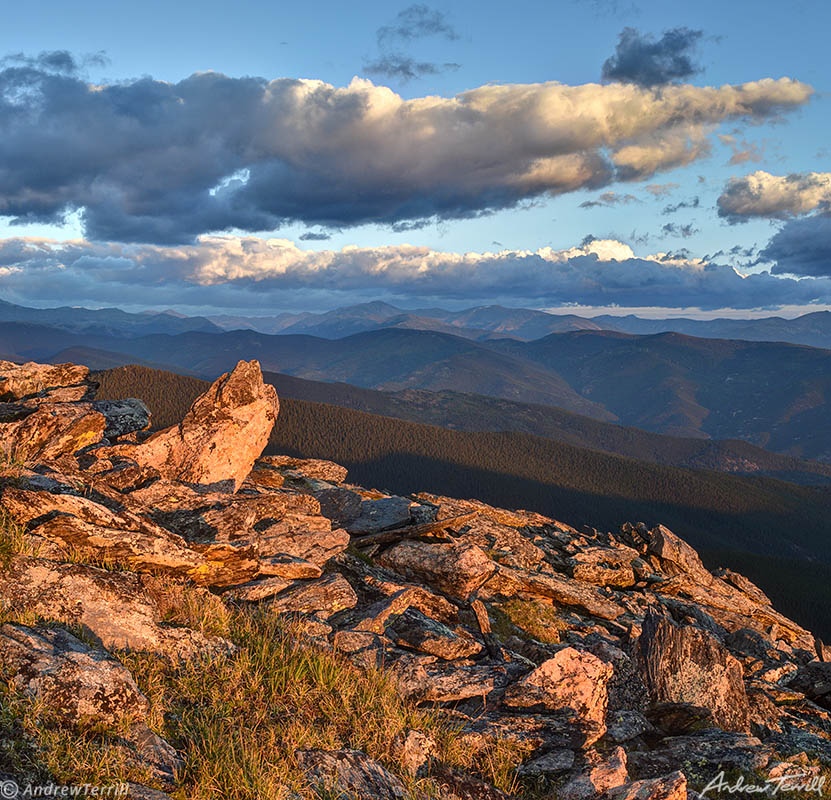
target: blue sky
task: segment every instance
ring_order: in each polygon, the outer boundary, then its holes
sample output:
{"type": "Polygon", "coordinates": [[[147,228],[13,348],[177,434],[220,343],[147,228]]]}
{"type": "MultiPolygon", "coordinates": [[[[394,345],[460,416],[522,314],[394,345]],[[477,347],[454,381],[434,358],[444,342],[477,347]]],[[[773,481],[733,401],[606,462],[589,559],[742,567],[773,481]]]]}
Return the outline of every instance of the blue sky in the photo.
{"type": "MultiPolygon", "coordinates": [[[[177,225],[176,216],[204,186],[192,175],[175,187],[170,227],[134,214],[170,188],[154,184],[116,221],[105,207],[94,210],[89,186],[117,180],[113,164],[90,165],[71,187],[60,175],[80,152],[54,138],[46,155],[19,145],[20,131],[0,128],[0,177],[8,158],[12,175],[25,157],[41,166],[0,188],[10,198],[0,224],[0,297],[45,306],[57,299],[92,305],[174,306],[186,311],[225,308],[257,312],[336,305],[377,296],[419,305],[428,300],[458,305],[493,301],[552,308],[562,304],[595,306],[730,309],[826,307],[831,302],[826,190],[811,175],[831,172],[829,82],[826,52],[831,10],[827,3],[707,2],[697,4],[563,0],[557,3],[302,3],[223,2],[63,3],[33,1],[4,9],[0,54],[36,57],[42,52],[67,51],[77,60],[73,86],[132,84],[144,77],[175,85],[197,72],[218,72],[231,77],[311,79],[343,89],[358,75],[407,99],[450,97],[493,84],[524,86],[554,81],[572,87],[598,82],[626,27],[644,44],[660,42],[666,31],[686,28],[690,45],[677,50],[695,69],[645,90],[659,96],[677,86],[718,87],[788,77],[811,89],[810,98],[783,101],[769,114],[763,98],[749,113],[682,120],[700,139],[696,157],[671,159],[626,181],[620,172],[567,189],[514,192],[509,166],[495,183],[469,184],[470,175],[460,175],[461,201],[452,182],[417,174],[433,150],[408,163],[406,146],[379,153],[403,183],[414,173],[412,186],[400,186],[401,211],[384,214],[382,180],[360,188],[353,208],[375,191],[365,214],[343,209],[353,199],[343,184],[355,175],[337,173],[340,163],[371,157],[353,138],[332,155],[340,132],[326,128],[314,146],[332,160],[332,185],[344,192],[339,207],[323,217],[305,207],[327,190],[318,173],[313,186],[292,202],[271,201],[291,181],[304,181],[311,166],[292,164],[288,178],[269,161],[269,176],[251,179],[246,191],[259,182],[256,213],[223,215],[215,209],[177,225]],[[199,239],[217,234],[257,239],[275,236],[298,244],[301,264],[275,271],[262,263],[235,270],[233,247],[223,249],[221,270],[215,268],[217,245],[199,239]],[[445,257],[441,278],[420,283],[384,266],[406,244],[445,257]],[[746,274],[773,271],[779,277],[758,281],[745,300],[729,274],[703,287],[701,260],[746,274]],[[810,176],[789,184],[733,187],[738,201],[717,211],[729,181],[759,171],[774,177],[810,176]],[[465,253],[496,255],[474,261],[488,277],[448,268],[465,253]],[[380,61],[407,65],[422,73],[408,79],[371,68],[380,61]],[[668,282],[638,260],[664,252],[668,282]],[[763,210],[741,200],[752,190],[777,196],[763,210]],[[53,239],[47,261],[20,240],[53,239]],[[620,242],[632,251],[586,246],[587,237],[620,242]],[[570,253],[530,264],[528,255],[543,248],[570,253]],[[615,262],[579,281],[581,262],[615,262]],[[545,271],[567,259],[570,273],[555,280],[545,271]],[[84,239],[84,254],[60,249],[67,239],[84,239]],[[299,268],[315,273],[332,288],[296,276],[299,268]],[[363,255],[360,269],[342,250],[356,246],[363,255]],[[172,249],[199,245],[182,264],[172,249]],[[334,251],[322,272],[315,251],[334,251]],[[67,202],[58,214],[46,194],[67,202]]],[[[89,116],[66,114],[53,100],[49,125],[68,125],[67,138],[105,136],[89,116]]],[[[159,165],[132,137],[124,144],[136,175],[144,175],[141,157],[154,169],[159,165]]],[[[213,191],[248,178],[246,170],[231,169],[213,191]]],[[[223,103],[222,88],[210,85],[198,101],[223,103]]],[[[667,132],[664,124],[648,134],[650,147],[667,132]]],[[[28,101],[15,83],[15,108],[28,101]]],[[[576,103],[596,104],[595,94],[586,92],[576,103]]],[[[552,137],[564,135],[556,120],[549,120],[552,137]]],[[[522,135],[522,118],[504,136],[522,135]]],[[[56,94],[71,105],[73,93],[59,88],[56,94]]],[[[226,125],[207,112],[205,125],[226,125]]],[[[175,172],[175,160],[153,179],[175,172]]],[[[247,138],[270,134],[252,126],[247,138]]],[[[209,147],[193,160],[215,157],[209,147]]],[[[249,114],[251,104],[231,105],[249,114]]],[[[412,251],[403,260],[415,269],[412,251]]],[[[234,148],[249,146],[237,136],[234,148]]]]}

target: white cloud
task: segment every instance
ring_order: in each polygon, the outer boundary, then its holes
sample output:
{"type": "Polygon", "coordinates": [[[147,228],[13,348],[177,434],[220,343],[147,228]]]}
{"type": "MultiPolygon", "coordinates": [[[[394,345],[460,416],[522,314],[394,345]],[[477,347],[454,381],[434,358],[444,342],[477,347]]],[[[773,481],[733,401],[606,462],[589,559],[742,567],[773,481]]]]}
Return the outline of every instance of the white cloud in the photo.
{"type": "Polygon", "coordinates": [[[807,102],[814,90],[789,77],[716,87],[673,85],[652,89],[629,84],[571,86],[558,83],[487,85],[450,97],[428,96],[405,99],[388,88],[357,77],[343,88],[315,80],[234,78],[206,71],[174,84],[145,79],[92,87],[79,78],[33,67],[26,70],[0,69],[0,214],[21,221],[54,222],[81,208],[87,237],[100,240],[182,243],[208,232],[235,229],[250,231],[274,230],[291,219],[335,228],[371,222],[389,224],[433,218],[465,218],[512,206],[535,197],[604,186],[620,180],[640,180],[697,159],[707,152],[710,132],[724,121],[739,119],[758,121],[789,111],[807,102]]]}
{"type": "Polygon", "coordinates": [[[798,173],[780,176],[759,170],[746,176],[731,178],[718,201],[719,215],[736,222],[744,221],[752,217],[762,217],[784,219],[813,211],[831,202],[831,173],[798,173]]]}

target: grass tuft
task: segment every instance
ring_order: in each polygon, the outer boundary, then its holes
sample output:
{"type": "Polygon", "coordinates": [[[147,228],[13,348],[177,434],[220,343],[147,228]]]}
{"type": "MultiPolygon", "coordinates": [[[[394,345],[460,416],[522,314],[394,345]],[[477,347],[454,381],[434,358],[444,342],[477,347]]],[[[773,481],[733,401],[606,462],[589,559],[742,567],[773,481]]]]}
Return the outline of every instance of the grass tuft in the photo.
{"type": "Polygon", "coordinates": [[[514,597],[497,606],[493,606],[494,626],[494,633],[502,639],[515,635],[527,639],[533,639],[543,643],[556,644],[560,642],[560,633],[568,628],[552,604],[533,600],[514,597]]]}

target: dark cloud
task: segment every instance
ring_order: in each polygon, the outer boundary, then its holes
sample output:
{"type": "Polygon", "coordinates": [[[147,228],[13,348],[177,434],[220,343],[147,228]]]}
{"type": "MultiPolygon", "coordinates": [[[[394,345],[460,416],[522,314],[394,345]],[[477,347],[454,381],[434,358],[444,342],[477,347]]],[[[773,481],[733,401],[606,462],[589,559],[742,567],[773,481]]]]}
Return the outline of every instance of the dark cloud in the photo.
{"type": "Polygon", "coordinates": [[[624,205],[641,202],[638,198],[631,194],[624,194],[622,195],[612,191],[608,191],[600,195],[596,200],[590,201],[585,201],[579,205],[579,208],[588,209],[598,207],[611,207],[619,205],[624,205]]]}
{"type": "Polygon", "coordinates": [[[79,58],[66,50],[56,50],[54,51],[43,51],[35,56],[19,53],[12,54],[0,59],[0,68],[12,67],[36,69],[66,75],[79,74],[85,67],[96,66],[105,66],[110,63],[104,51],[83,55],[79,58]]]}
{"type": "Polygon", "coordinates": [[[413,4],[400,11],[392,23],[379,28],[376,35],[379,53],[378,57],[364,64],[367,73],[396,79],[403,82],[422,77],[460,69],[460,64],[453,62],[442,63],[419,60],[401,50],[416,40],[436,36],[452,41],[460,38],[443,13],[424,4],[413,4]]]}
{"type": "Polygon", "coordinates": [[[323,232],[305,232],[297,238],[302,241],[325,241],[330,239],[331,235],[327,233],[323,232]]]}
{"type": "Polygon", "coordinates": [[[774,262],[772,272],[776,274],[792,274],[802,276],[825,277],[831,276],[831,211],[788,221],[771,239],[767,245],[759,253],[759,262],[774,262]]]}
{"type": "Polygon", "coordinates": [[[380,56],[375,60],[365,64],[364,68],[367,73],[395,78],[405,81],[422,77],[426,75],[438,74],[459,69],[461,65],[453,62],[448,62],[441,64],[430,62],[420,61],[400,53],[393,53],[380,56]]]}
{"type": "Polygon", "coordinates": [[[673,223],[666,223],[661,228],[663,236],[672,236],[676,237],[689,238],[700,232],[700,229],[694,228],[692,223],[684,225],[673,223]]]}
{"type": "Polygon", "coordinates": [[[424,4],[412,4],[399,12],[393,22],[378,29],[377,34],[378,45],[382,49],[395,45],[402,41],[409,41],[432,36],[438,36],[451,40],[460,39],[459,35],[443,13],[424,4]]]}
{"type": "Polygon", "coordinates": [[[616,241],[588,238],[580,246],[557,252],[548,248],[535,252],[504,250],[498,253],[465,253],[441,252],[409,245],[313,251],[302,250],[286,240],[205,236],[192,246],[169,247],[16,239],[0,240],[0,296],[42,304],[74,302],[121,304],[127,296],[132,303],[161,307],[169,304],[234,308],[288,304],[324,291],[329,301],[346,303],[365,296],[404,297],[426,300],[560,304],[720,308],[756,308],[831,302],[831,277],[796,279],[763,273],[741,276],[730,266],[693,259],[686,250],[638,259],[628,246],[616,241]]]}
{"type": "Polygon", "coordinates": [[[700,205],[700,198],[697,196],[689,200],[676,203],[665,206],[661,213],[664,215],[668,215],[676,213],[680,210],[685,209],[697,209],[700,205]]]}
{"type": "Polygon", "coordinates": [[[642,34],[634,28],[626,27],[620,34],[614,55],[605,61],[602,68],[603,80],[629,82],[645,86],[653,86],[686,79],[702,70],[693,60],[692,53],[703,35],[703,31],[680,27],[665,31],[657,42],[651,34],[642,34]]]}
{"type": "Polygon", "coordinates": [[[433,221],[472,218],[578,189],[596,189],[622,179],[641,179],[689,162],[703,152],[708,132],[720,122],[741,118],[756,121],[806,103],[813,89],[788,78],[715,88],[672,86],[656,92],[625,84],[570,86],[555,83],[480,87],[450,98],[405,100],[389,89],[358,78],[342,89],[314,80],[236,78],[206,71],[172,84],[147,78],[93,86],[80,76],[36,65],[0,68],[0,216],[18,223],[60,223],[69,213],[79,213],[88,239],[183,244],[208,231],[272,231],[292,220],[333,229],[369,223],[410,227],[433,221]]]}

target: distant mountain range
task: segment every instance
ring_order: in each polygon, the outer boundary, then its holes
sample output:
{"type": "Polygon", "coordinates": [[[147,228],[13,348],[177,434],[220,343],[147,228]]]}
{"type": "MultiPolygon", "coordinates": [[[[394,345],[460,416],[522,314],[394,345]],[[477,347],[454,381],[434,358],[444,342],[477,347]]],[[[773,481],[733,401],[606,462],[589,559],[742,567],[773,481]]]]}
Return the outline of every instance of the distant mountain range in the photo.
{"type": "Polygon", "coordinates": [[[552,334],[580,330],[607,330],[643,335],[665,332],[676,332],[698,337],[739,339],[753,341],[778,341],[831,349],[831,312],[823,311],[806,314],[794,319],[775,317],[748,320],[736,319],[695,320],[686,318],[653,320],[630,316],[600,316],[589,318],[571,314],[555,314],[529,309],[486,306],[457,311],[433,308],[408,311],[383,302],[371,302],[322,313],[284,314],[274,317],[210,317],[212,322],[225,330],[248,329],[271,334],[306,334],[326,338],[340,338],[358,333],[390,327],[440,331],[477,340],[508,338],[530,341],[552,334]]]}
{"type": "Polygon", "coordinates": [[[480,395],[519,403],[554,407],[602,422],[614,422],[656,433],[703,439],[741,439],[774,452],[805,459],[831,461],[831,351],[787,344],[703,339],[674,334],[640,336],[604,331],[582,331],[552,335],[529,343],[506,339],[482,343],[432,331],[385,329],[332,340],[302,335],[267,335],[248,330],[219,333],[192,332],[128,338],[77,333],[21,323],[0,323],[0,351],[13,358],[85,362],[100,369],[133,362],[211,378],[243,359],[258,358],[265,370],[317,381],[342,382],[364,388],[397,392],[411,389],[480,395]]]}
{"type": "Polygon", "coordinates": [[[831,311],[819,311],[791,319],[772,317],[756,319],[646,319],[635,316],[606,315],[589,318],[571,314],[554,314],[537,310],[490,305],[456,311],[434,308],[405,310],[380,300],[319,313],[305,312],[252,317],[225,315],[188,317],[172,311],[131,314],[115,308],[94,310],[79,308],[32,309],[0,300],[0,322],[23,322],[46,325],[71,331],[120,336],[140,336],[158,333],[172,334],[194,330],[207,332],[250,330],[273,335],[303,334],[333,339],[386,328],[430,330],[481,341],[504,338],[532,341],[552,334],[584,330],[606,330],[641,335],[671,332],[706,338],[737,339],[752,341],[777,341],[831,349],[831,311]]]}
{"type": "Polygon", "coordinates": [[[188,317],[171,311],[139,314],[129,313],[116,308],[110,308],[93,310],[84,308],[66,307],[43,309],[30,308],[13,304],[0,300],[0,322],[15,322],[44,325],[72,332],[108,336],[141,336],[156,333],[174,334],[189,331],[220,332],[221,328],[204,317],[188,317]]]}

